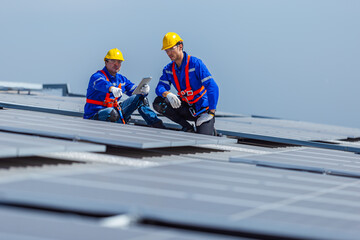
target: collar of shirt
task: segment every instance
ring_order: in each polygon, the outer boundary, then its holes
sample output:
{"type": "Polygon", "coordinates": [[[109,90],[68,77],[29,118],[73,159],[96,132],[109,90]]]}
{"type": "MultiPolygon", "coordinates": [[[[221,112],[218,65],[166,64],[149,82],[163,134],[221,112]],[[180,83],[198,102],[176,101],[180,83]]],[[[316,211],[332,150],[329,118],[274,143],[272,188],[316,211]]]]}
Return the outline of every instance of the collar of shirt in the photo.
{"type": "Polygon", "coordinates": [[[114,82],[116,82],[117,76],[118,75],[117,73],[115,77],[111,75],[108,71],[106,67],[104,67],[103,70],[104,70],[106,74],[109,79],[109,81],[113,83],[114,82]]]}
{"type": "Polygon", "coordinates": [[[184,55],[183,54],[183,59],[180,67],[178,67],[175,63],[175,69],[178,73],[179,72],[185,69],[187,59],[188,55],[185,51],[183,51],[184,55]]]}

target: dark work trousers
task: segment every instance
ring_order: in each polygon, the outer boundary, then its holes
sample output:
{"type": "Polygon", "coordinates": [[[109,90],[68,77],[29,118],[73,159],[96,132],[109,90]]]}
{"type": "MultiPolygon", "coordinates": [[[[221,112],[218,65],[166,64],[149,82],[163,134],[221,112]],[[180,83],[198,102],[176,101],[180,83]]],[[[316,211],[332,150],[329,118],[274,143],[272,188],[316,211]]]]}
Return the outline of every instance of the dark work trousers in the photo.
{"type": "MultiPolygon", "coordinates": [[[[194,127],[187,121],[192,121],[196,122],[196,121],[199,116],[193,117],[189,110],[190,106],[185,102],[181,100],[181,105],[178,109],[173,109],[167,98],[164,98],[159,96],[155,98],[153,103],[153,107],[157,112],[162,114],[171,120],[181,125],[183,131],[191,131],[194,127]]],[[[196,132],[202,134],[211,135],[215,135],[214,123],[215,125],[215,117],[209,121],[202,124],[196,127],[196,132]]]]}

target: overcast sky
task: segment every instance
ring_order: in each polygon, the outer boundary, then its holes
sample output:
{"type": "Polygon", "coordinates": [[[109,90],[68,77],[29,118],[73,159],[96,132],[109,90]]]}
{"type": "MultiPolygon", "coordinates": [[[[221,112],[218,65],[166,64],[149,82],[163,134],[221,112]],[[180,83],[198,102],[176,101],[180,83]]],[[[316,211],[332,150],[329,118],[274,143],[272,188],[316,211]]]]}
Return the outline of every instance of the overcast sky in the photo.
{"type": "Polygon", "coordinates": [[[159,0],[63,0],[59,1],[43,0],[17,0],[7,1],[1,0],[0,17],[1,26],[0,53],[1,81],[8,81],[42,83],[69,83],[72,92],[85,94],[89,78],[95,72],[103,67],[103,59],[107,51],[112,48],[119,48],[123,53],[125,61],[120,72],[136,84],[145,76],[152,76],[150,100],[155,97],[154,90],[163,68],[170,60],[161,48],[163,36],[170,31],[176,32],[184,39],[185,51],[194,56],[201,58],[207,66],[220,88],[218,111],[230,112],[248,115],[258,115],[360,128],[360,113],[357,108],[360,98],[360,1],[354,0],[186,0],[179,1],[159,0]]]}

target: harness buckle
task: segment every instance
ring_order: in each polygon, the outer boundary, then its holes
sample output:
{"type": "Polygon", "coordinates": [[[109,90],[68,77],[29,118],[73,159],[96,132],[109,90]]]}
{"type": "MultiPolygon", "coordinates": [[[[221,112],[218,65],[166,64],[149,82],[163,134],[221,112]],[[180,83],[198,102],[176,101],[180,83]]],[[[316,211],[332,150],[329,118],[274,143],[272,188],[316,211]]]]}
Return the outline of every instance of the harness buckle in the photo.
{"type": "Polygon", "coordinates": [[[106,98],[103,102],[103,106],[108,107],[109,103],[110,102],[106,101],[106,98]]]}
{"type": "Polygon", "coordinates": [[[195,109],[192,107],[190,107],[189,110],[192,116],[195,117],[196,117],[197,114],[196,113],[195,109]]]}
{"type": "Polygon", "coordinates": [[[190,96],[194,95],[194,92],[191,90],[184,90],[180,92],[180,95],[183,96],[190,96]]]}

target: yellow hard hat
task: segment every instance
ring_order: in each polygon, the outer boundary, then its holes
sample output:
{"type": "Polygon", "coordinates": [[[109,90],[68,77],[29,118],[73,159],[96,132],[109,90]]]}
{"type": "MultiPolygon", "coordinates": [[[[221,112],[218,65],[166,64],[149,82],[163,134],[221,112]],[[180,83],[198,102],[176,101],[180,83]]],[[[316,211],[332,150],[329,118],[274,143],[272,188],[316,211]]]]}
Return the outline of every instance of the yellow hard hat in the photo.
{"type": "Polygon", "coordinates": [[[163,45],[161,50],[165,50],[170,48],[176,45],[179,41],[183,41],[179,35],[173,32],[169,32],[164,36],[163,41],[163,45]]]}
{"type": "Polygon", "coordinates": [[[105,62],[106,60],[107,59],[114,59],[124,61],[124,60],[123,56],[120,50],[116,48],[109,50],[107,54],[104,59],[105,62]]]}

